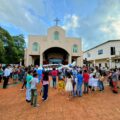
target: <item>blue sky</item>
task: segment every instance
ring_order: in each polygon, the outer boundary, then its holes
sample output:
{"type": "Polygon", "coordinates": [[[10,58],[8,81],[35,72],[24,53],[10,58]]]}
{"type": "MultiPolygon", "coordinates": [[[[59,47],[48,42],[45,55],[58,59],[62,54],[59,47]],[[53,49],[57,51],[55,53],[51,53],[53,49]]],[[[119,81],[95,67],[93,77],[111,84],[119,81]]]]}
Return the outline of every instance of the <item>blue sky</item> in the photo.
{"type": "Polygon", "coordinates": [[[55,25],[54,20],[56,17],[60,19],[59,25],[65,29],[66,31],[67,36],[75,37],[79,37],[82,39],[83,49],[84,50],[86,50],[108,40],[119,39],[120,39],[120,0],[0,0],[0,26],[1,26],[9,31],[11,35],[13,35],[24,34],[26,42],[27,42],[29,33],[30,34],[38,35],[46,35],[47,33],[47,29],[52,26],[55,25]]]}

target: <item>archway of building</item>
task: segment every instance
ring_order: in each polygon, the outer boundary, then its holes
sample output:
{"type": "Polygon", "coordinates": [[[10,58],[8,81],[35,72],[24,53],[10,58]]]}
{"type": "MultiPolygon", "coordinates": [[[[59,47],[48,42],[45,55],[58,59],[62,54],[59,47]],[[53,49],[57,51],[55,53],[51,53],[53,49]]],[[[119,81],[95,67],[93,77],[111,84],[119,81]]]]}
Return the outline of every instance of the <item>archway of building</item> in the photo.
{"type": "Polygon", "coordinates": [[[69,57],[69,53],[64,49],[59,47],[54,47],[50,48],[43,52],[43,64],[65,64],[63,65],[68,64],[69,57]]]}

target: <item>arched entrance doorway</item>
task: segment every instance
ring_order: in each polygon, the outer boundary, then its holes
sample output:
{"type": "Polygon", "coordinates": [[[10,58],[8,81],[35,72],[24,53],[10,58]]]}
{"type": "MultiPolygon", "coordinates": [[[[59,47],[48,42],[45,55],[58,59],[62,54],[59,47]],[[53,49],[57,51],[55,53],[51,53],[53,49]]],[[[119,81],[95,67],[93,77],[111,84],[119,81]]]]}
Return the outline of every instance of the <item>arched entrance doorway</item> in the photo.
{"type": "Polygon", "coordinates": [[[57,47],[53,47],[48,49],[43,53],[43,64],[68,64],[68,59],[69,53],[65,50],[61,48],[57,47]]]}

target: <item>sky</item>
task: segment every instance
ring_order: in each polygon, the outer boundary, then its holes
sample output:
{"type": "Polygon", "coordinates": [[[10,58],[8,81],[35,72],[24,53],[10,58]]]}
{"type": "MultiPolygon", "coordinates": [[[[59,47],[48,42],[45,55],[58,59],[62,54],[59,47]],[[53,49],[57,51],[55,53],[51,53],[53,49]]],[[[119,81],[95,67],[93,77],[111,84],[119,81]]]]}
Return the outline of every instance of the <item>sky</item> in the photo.
{"type": "Polygon", "coordinates": [[[47,35],[47,31],[49,27],[51,27],[55,25],[54,19],[57,18],[61,19],[60,20],[59,25],[60,26],[66,30],[66,36],[80,38],[82,41],[82,48],[83,50],[87,50],[93,47],[106,41],[111,40],[120,39],[120,0],[0,0],[0,26],[7,30],[11,35],[15,35],[24,34],[26,42],[28,42],[28,35],[32,34],[33,35],[47,35]]]}

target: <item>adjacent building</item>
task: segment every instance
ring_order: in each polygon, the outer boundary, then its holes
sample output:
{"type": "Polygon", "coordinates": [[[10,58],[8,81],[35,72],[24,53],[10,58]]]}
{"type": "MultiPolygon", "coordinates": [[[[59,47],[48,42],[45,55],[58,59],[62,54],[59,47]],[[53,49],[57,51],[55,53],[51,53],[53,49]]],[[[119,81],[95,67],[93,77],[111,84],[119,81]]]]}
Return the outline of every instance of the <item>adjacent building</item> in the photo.
{"type": "Polygon", "coordinates": [[[66,37],[66,33],[64,29],[58,26],[54,26],[50,28],[49,28],[46,36],[32,35],[29,36],[28,43],[28,47],[25,51],[25,58],[24,56],[25,65],[27,66],[32,64],[33,65],[53,64],[70,64],[74,61],[76,61],[77,65],[82,66],[83,62],[82,53],[82,45],[81,40],[80,38],[66,37]]]}
{"type": "Polygon", "coordinates": [[[110,40],[108,41],[103,43],[88,50],[84,52],[83,57],[85,61],[85,63],[89,64],[91,66],[107,67],[111,68],[120,67],[120,40],[110,40]]]}

